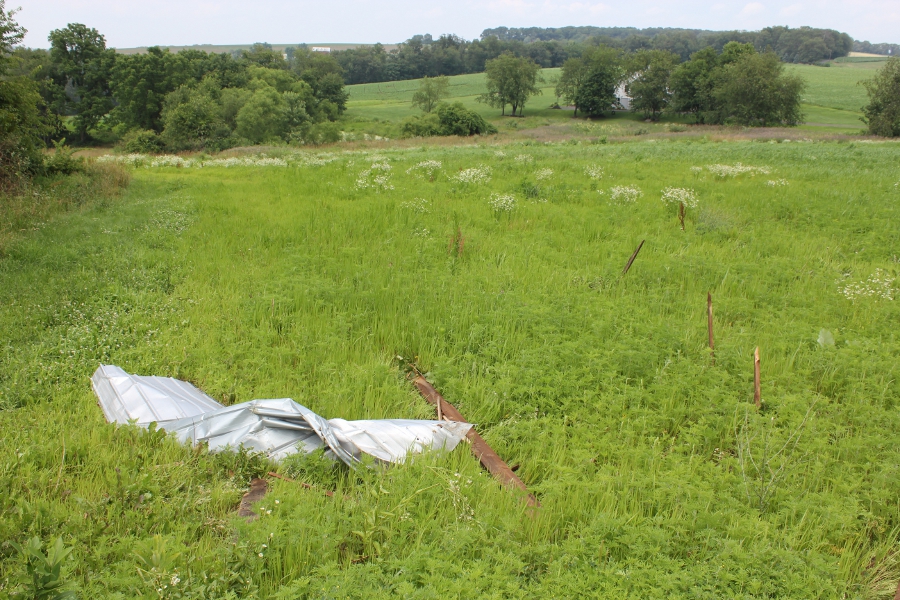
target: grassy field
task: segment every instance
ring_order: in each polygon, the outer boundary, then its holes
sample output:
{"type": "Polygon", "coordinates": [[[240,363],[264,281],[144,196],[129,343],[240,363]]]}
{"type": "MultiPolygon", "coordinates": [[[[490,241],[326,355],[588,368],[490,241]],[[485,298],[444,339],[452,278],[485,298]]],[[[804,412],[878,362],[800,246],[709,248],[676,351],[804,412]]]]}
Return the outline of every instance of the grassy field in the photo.
{"type": "Polygon", "coordinates": [[[287,154],[288,167],[137,168],[124,198],[54,218],[6,245],[0,269],[0,597],[19,589],[26,563],[12,545],[34,537],[74,549],[62,576],[84,598],[724,598],[890,598],[900,577],[900,412],[900,313],[897,302],[900,147],[895,143],[780,143],[641,140],[618,144],[478,144],[287,154]],[[413,360],[512,466],[543,503],[535,513],[483,473],[464,446],[447,456],[424,456],[397,467],[349,472],[316,457],[271,466],[248,454],[207,455],[154,433],[106,425],[87,379],[102,361],[136,373],[180,376],[225,403],[288,395],[328,418],[424,417],[430,413],[401,374],[404,360],[413,360]],[[274,468],[317,489],[275,479],[252,524],[233,515],[250,478],[274,468]],[[661,196],[667,187],[694,190],[684,232],[661,196]],[[752,404],[752,354],[758,345],[762,356],[762,410],[752,404]],[[716,363],[707,350],[706,292],[715,299],[716,363]],[[448,253],[448,239],[458,230],[466,238],[462,253],[448,253]],[[644,247],[625,277],[622,265],[642,239],[644,247]],[[390,177],[379,184],[368,170],[377,162],[390,177]],[[499,196],[512,197],[512,210],[492,209],[499,196]],[[441,162],[429,178],[423,161],[441,162]]]}
{"type": "MultiPolygon", "coordinates": [[[[858,82],[872,77],[875,71],[884,64],[883,60],[859,58],[851,62],[835,62],[829,67],[805,65],[786,65],[788,72],[798,74],[807,81],[803,108],[806,116],[804,130],[825,133],[858,133],[865,127],[860,120],[862,107],[867,103],[866,89],[858,82]]],[[[348,86],[349,97],[346,128],[350,132],[370,132],[391,137],[399,136],[399,124],[403,119],[421,113],[410,105],[413,94],[418,87],[419,80],[402,81],[348,86]]],[[[477,102],[475,98],[484,91],[484,73],[450,77],[450,101],[461,101],[466,107],[477,112],[501,129],[537,127],[551,125],[563,126],[572,124],[572,111],[549,109],[556,101],[554,88],[561,69],[543,69],[544,82],[541,95],[531,98],[526,106],[524,122],[501,118],[498,110],[477,102]]],[[[634,129],[642,127],[651,131],[664,131],[667,123],[681,123],[689,120],[683,117],[664,116],[661,124],[630,125],[642,119],[636,114],[619,113],[607,120],[622,122],[622,127],[634,129]]]]}

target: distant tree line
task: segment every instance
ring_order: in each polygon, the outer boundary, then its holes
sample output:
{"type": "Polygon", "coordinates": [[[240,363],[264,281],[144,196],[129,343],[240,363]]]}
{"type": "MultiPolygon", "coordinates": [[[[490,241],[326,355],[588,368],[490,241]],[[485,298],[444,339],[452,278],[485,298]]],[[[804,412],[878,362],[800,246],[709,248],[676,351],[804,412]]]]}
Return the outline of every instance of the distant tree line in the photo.
{"type": "Polygon", "coordinates": [[[852,51],[857,52],[892,56],[896,57],[900,56],[900,44],[880,43],[874,44],[867,41],[854,41],[853,44],[852,51]]]}
{"type": "Polygon", "coordinates": [[[678,56],[665,50],[642,50],[627,54],[619,49],[607,46],[597,46],[578,58],[569,59],[563,66],[556,90],[556,94],[586,115],[600,115],[610,110],[619,100],[621,86],[630,98],[631,108],[655,120],[664,112],[693,115],[697,123],[761,126],[798,124],[802,121],[801,99],[804,83],[799,77],[785,74],[783,63],[773,51],[760,53],[749,43],[728,42],[720,53],[710,46],[692,54],[689,60],[679,63],[678,56]]]}
{"type": "Polygon", "coordinates": [[[290,59],[263,43],[237,54],[212,54],[190,49],[174,53],[153,46],[145,53],[129,55],[116,54],[97,30],[76,23],[50,33],[50,51],[16,48],[6,57],[11,72],[29,81],[41,100],[35,104],[46,114],[44,135],[50,139],[68,137],[83,143],[96,139],[124,138],[127,149],[138,151],[205,149],[218,150],[237,145],[282,141],[304,143],[336,140],[341,132],[333,123],[345,109],[348,95],[344,88],[342,68],[331,56],[295,48],[290,59]]]}
{"type": "Polygon", "coordinates": [[[582,27],[512,29],[502,27],[483,31],[480,39],[468,41],[453,35],[444,35],[435,40],[429,35],[416,35],[389,51],[380,43],[332,53],[343,69],[346,84],[368,83],[483,72],[488,61],[507,53],[531,60],[543,68],[559,67],[570,58],[578,58],[591,49],[601,45],[629,52],[644,50],[663,50],[677,55],[681,61],[688,60],[693,53],[709,46],[720,53],[727,43],[734,41],[752,45],[758,52],[773,51],[783,62],[810,63],[846,56],[854,44],[849,35],[828,29],[769,27],[757,32],[728,31],[718,32],[697,30],[656,28],[650,29],[582,27]]]}

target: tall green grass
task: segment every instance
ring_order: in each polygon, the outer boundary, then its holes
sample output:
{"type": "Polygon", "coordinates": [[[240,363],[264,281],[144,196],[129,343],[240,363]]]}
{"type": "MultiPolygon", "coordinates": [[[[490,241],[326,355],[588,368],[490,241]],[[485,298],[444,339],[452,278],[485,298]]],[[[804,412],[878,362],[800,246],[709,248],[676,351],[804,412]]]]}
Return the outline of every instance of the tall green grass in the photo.
{"type": "MultiPolygon", "coordinates": [[[[285,168],[138,169],[123,201],[61,218],[17,243],[0,262],[0,516],[0,540],[56,539],[76,549],[67,576],[84,597],[204,597],[361,598],[384,597],[873,597],[876,584],[897,580],[895,553],[900,515],[896,482],[900,431],[896,300],[844,293],[850,283],[894,292],[869,280],[897,277],[899,147],[895,144],[652,142],[651,143],[472,146],[335,153],[285,168]],[[420,456],[401,466],[348,472],[314,456],[280,465],[283,474],[337,493],[332,497],[277,479],[250,524],[231,516],[248,479],[275,467],[246,454],[209,456],[159,435],[105,424],[87,379],[101,361],[135,372],[181,377],[224,403],[287,395],[330,418],[418,418],[430,413],[402,376],[399,362],[414,361],[517,471],[543,505],[535,514],[481,471],[464,446],[447,456],[420,456]],[[776,447],[799,429],[797,450],[766,459],[783,477],[764,503],[753,495],[760,478],[740,455],[776,447]],[[700,199],[681,232],[675,210],[659,200],[665,187],[692,188],[700,199]],[[716,363],[706,349],[706,292],[716,303],[716,363]],[[752,406],[752,353],[762,351],[763,409],[752,406]],[[367,188],[356,183],[373,162],[390,164],[390,180],[367,188]],[[771,171],[718,178],[706,165],[740,163],[771,171]],[[460,172],[480,165],[490,167],[490,182],[461,183],[460,172]],[[634,204],[612,200],[615,186],[636,186],[643,194],[634,204]],[[491,210],[491,193],[516,197],[512,212],[491,210]],[[425,160],[442,161],[432,181],[413,167],[425,160]],[[626,277],[619,273],[641,239],[646,244],[626,277]],[[449,240],[459,230],[465,239],[462,254],[448,253],[449,240]]],[[[0,592],[9,592],[25,567],[11,546],[0,543],[0,592]]]]}

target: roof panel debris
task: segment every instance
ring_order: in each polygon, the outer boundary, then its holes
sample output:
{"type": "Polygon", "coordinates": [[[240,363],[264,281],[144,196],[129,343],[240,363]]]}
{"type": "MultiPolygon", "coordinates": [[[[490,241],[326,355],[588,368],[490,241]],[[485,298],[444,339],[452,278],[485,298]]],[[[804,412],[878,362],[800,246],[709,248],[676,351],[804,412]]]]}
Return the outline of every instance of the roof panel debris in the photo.
{"type": "Polygon", "coordinates": [[[107,420],[119,424],[133,423],[143,428],[155,422],[158,427],[174,434],[180,441],[193,444],[206,443],[211,452],[244,447],[264,454],[276,461],[297,452],[309,453],[325,447],[326,455],[352,466],[360,463],[364,454],[383,462],[402,463],[408,454],[434,450],[452,451],[472,428],[471,423],[398,419],[349,421],[337,418],[328,420],[288,398],[256,400],[230,406],[223,406],[187,382],[169,378],[132,375],[115,366],[101,365],[92,377],[92,386],[107,420]]]}

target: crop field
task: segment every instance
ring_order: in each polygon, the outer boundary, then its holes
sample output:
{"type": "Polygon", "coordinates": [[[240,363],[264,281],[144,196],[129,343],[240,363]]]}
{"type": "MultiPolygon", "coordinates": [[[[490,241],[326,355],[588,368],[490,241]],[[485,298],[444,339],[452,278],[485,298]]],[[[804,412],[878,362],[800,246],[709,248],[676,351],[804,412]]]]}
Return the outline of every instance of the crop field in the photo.
{"type": "Polygon", "coordinates": [[[0,597],[19,589],[27,567],[14,546],[34,537],[72,549],[62,579],[83,598],[891,598],[900,578],[900,310],[896,301],[900,264],[900,144],[704,142],[655,140],[612,144],[481,144],[276,153],[263,162],[250,157],[214,163],[139,160],[125,196],[47,220],[2,247],[0,274],[0,597]],[[464,443],[449,455],[429,454],[389,468],[345,469],[315,455],[274,465],[247,453],[215,454],[181,446],[163,434],[106,424],[88,380],[100,363],[119,365],[129,372],[180,377],[227,405],[256,398],[290,397],[328,418],[427,418],[432,414],[403,375],[412,362],[463,412],[541,501],[534,511],[481,470],[464,443]],[[234,511],[251,478],[273,471],[294,481],[274,478],[251,523],[234,511]],[[753,403],[753,353],[761,352],[761,408],[753,403]],[[714,302],[715,356],[707,348],[707,292],[714,302]],[[644,245],[625,276],[622,268],[640,242],[644,245]],[[678,222],[678,201],[686,203],[684,230],[678,222]]]}
{"type": "Polygon", "coordinates": [[[884,65],[883,60],[874,62],[835,62],[829,67],[823,67],[807,65],[786,65],[786,71],[801,75],[807,82],[807,88],[803,100],[808,104],[853,112],[861,114],[861,110],[868,100],[865,89],[859,82],[873,77],[876,71],[884,65]]]}

